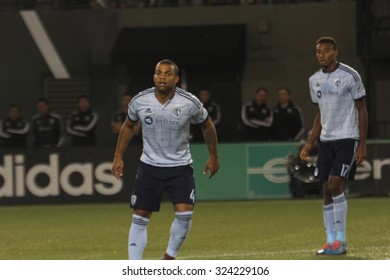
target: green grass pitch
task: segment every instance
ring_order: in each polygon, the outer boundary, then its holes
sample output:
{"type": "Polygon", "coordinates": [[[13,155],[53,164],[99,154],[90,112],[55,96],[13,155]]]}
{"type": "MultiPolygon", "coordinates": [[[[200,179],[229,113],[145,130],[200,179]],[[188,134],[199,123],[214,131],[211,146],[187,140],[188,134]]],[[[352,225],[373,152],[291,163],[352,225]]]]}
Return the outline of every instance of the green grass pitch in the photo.
{"type": "MultiPolygon", "coordinates": [[[[214,259],[277,260],[347,259],[377,260],[390,259],[390,198],[349,198],[348,203],[349,208],[348,219],[348,241],[349,251],[347,255],[339,256],[315,256],[314,253],[325,241],[322,218],[322,203],[321,199],[287,200],[266,200],[227,202],[198,202],[195,208],[192,227],[190,234],[179,252],[178,259],[199,259],[210,260],[214,259]]],[[[125,203],[111,204],[48,205],[40,206],[0,206],[0,259],[5,260],[122,260],[127,259],[127,244],[128,232],[131,219],[131,211],[125,203]]],[[[144,259],[159,259],[165,250],[173,217],[173,210],[171,204],[163,203],[160,213],[154,213],[148,227],[148,244],[144,254],[144,259]]]]}

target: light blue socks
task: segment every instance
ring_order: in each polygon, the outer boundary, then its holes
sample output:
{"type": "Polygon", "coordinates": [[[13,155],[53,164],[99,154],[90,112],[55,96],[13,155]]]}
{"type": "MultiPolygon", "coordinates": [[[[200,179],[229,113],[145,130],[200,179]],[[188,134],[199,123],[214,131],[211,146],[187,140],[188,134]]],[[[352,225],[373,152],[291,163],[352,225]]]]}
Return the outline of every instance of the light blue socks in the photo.
{"type": "Polygon", "coordinates": [[[129,233],[128,247],[128,251],[129,259],[132,260],[138,260],[142,259],[142,257],[145,247],[147,243],[147,225],[149,221],[149,219],[143,217],[135,214],[133,214],[132,222],[129,233]]]}
{"type": "Polygon", "coordinates": [[[178,251],[187,236],[191,226],[192,221],[192,217],[193,211],[186,211],[184,212],[175,212],[176,217],[173,222],[171,226],[170,234],[170,238],[168,244],[168,246],[166,252],[169,256],[174,257],[176,257],[178,251]]]}

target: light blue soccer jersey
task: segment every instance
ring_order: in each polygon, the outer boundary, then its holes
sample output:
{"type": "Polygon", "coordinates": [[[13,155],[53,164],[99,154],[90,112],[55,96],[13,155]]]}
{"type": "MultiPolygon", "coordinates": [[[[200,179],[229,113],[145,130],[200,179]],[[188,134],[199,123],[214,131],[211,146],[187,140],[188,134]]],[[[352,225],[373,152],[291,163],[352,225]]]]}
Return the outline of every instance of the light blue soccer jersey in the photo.
{"type": "Polygon", "coordinates": [[[201,102],[193,95],[180,88],[176,88],[173,97],[164,104],[160,103],[155,96],[155,87],[144,90],[137,94],[132,100],[129,105],[128,112],[129,119],[133,121],[141,121],[142,126],[143,148],[143,152],[141,156],[141,161],[154,166],[165,167],[169,167],[186,165],[192,163],[192,158],[190,153],[189,144],[190,121],[192,120],[196,123],[201,124],[205,122],[208,116],[207,110],[205,110],[201,102]]]}
{"type": "Polygon", "coordinates": [[[321,114],[321,121],[322,129],[320,137],[320,141],[330,141],[350,138],[355,139],[359,139],[358,114],[353,101],[359,99],[366,95],[365,89],[360,76],[356,70],[340,62],[338,66],[332,73],[325,73],[321,69],[312,75],[309,79],[309,83],[311,98],[313,103],[318,104],[321,114]]]}

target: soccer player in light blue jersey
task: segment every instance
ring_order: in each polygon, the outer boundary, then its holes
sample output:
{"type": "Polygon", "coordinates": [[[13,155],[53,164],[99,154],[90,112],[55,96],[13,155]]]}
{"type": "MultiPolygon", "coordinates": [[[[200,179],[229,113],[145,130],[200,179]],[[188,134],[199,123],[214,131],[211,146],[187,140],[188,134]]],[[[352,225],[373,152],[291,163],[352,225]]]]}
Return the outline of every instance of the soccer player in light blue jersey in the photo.
{"type": "Polygon", "coordinates": [[[335,39],[329,37],[320,37],[316,43],[316,56],[322,68],[309,78],[309,83],[311,98],[317,108],[311,135],[301,151],[300,156],[303,160],[307,160],[310,152],[316,140],[320,138],[320,148],[315,171],[316,177],[323,181],[324,198],[323,209],[323,216],[327,241],[317,253],[319,255],[338,255],[347,253],[346,227],[347,213],[347,202],[343,190],[344,180],[352,180],[357,166],[365,160],[366,156],[367,112],[365,102],[366,92],[360,76],[356,70],[344,64],[337,61],[338,50],[335,39]]]}
{"type": "Polygon", "coordinates": [[[206,163],[203,173],[213,177],[219,169],[219,163],[217,149],[217,134],[211,119],[200,101],[192,94],[176,86],[179,80],[179,71],[177,66],[173,61],[166,59],[160,61],[156,66],[153,78],[155,87],[145,90],[135,95],[129,104],[127,118],[121,128],[113,161],[112,172],[119,179],[123,174],[124,164],[122,158],[125,151],[134,134],[136,123],[140,122],[142,127],[143,149],[137,174],[133,187],[130,205],[134,210],[129,233],[129,241],[128,245],[129,259],[141,259],[147,242],[147,226],[153,212],[159,212],[162,192],[167,192],[174,206],[175,218],[171,226],[169,243],[162,259],[175,259],[178,251],[187,235],[190,229],[195,199],[195,184],[193,176],[192,160],[189,148],[189,132],[191,120],[200,125],[203,131],[203,135],[209,151],[209,158],[206,163]]]}

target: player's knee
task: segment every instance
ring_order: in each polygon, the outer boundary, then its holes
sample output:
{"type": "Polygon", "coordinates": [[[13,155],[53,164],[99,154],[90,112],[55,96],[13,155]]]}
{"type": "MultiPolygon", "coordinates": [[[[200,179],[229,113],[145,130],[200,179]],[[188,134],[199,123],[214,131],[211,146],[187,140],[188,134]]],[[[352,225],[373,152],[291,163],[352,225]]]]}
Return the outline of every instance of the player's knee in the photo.
{"type": "Polygon", "coordinates": [[[177,220],[185,222],[188,222],[192,220],[193,211],[186,211],[182,212],[175,212],[175,216],[177,220]]]}
{"type": "Polygon", "coordinates": [[[336,176],[331,176],[329,180],[327,185],[329,192],[332,196],[336,196],[342,193],[342,189],[344,180],[342,177],[336,176]]]}

